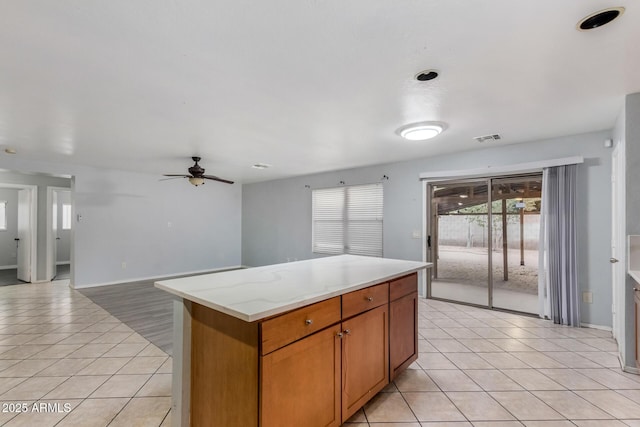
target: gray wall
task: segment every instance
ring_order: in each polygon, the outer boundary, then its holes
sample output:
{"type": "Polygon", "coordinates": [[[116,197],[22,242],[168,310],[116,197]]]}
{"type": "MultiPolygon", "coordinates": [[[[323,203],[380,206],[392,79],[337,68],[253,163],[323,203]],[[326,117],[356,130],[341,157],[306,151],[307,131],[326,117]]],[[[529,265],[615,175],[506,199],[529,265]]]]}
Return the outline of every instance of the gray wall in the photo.
{"type": "MultiPolygon", "coordinates": [[[[640,235],[640,193],[637,186],[640,181],[640,92],[626,97],[624,116],[626,161],[625,168],[626,192],[626,234],[640,235]]],[[[625,333],[626,337],[625,356],[626,365],[635,368],[635,345],[636,341],[634,295],[633,289],[637,284],[630,277],[626,275],[625,310],[625,333]]]]}
{"type": "Polygon", "coordinates": [[[0,174],[0,183],[4,183],[28,185],[37,185],[37,191],[37,269],[36,278],[32,278],[33,281],[46,279],[46,260],[47,244],[46,240],[47,218],[46,210],[47,200],[47,187],[49,186],[70,188],[71,180],[67,178],[48,176],[40,174],[26,174],[3,171],[0,174]]]}
{"type": "MultiPolygon", "coordinates": [[[[384,181],[384,257],[417,260],[422,260],[422,240],[412,238],[412,230],[422,230],[423,197],[419,174],[425,172],[471,169],[490,165],[496,166],[580,155],[585,157],[586,162],[578,167],[578,245],[579,287],[593,292],[593,304],[582,305],[582,322],[611,327],[611,299],[609,255],[610,227],[610,149],[602,147],[604,140],[611,137],[610,132],[604,131],[526,143],[486,148],[475,151],[375,166],[252,184],[243,186],[242,249],[243,264],[254,266],[317,257],[311,251],[311,191],[305,185],[315,188],[338,186],[339,181],[345,181],[346,185],[377,182],[386,174],[390,179],[384,181]]],[[[426,142],[425,154],[429,148],[426,142]]]]}
{"type": "MultiPolygon", "coordinates": [[[[159,181],[160,176],[95,168],[61,163],[28,161],[16,156],[1,156],[0,168],[9,170],[73,176],[72,195],[74,214],[81,215],[82,221],[73,223],[72,270],[72,285],[79,287],[119,282],[241,265],[240,243],[241,239],[241,186],[213,182],[197,188],[190,185],[184,180],[159,181]],[[124,261],[127,268],[121,268],[124,261]]],[[[46,264],[46,247],[44,253],[38,261],[46,264]]],[[[46,222],[38,227],[45,231],[46,222]]]]}
{"type": "Polygon", "coordinates": [[[7,201],[6,211],[7,217],[7,231],[0,231],[0,267],[4,267],[15,268],[17,261],[17,252],[16,243],[14,240],[17,236],[17,213],[18,193],[18,189],[2,188],[0,183],[0,200],[7,201]]]}

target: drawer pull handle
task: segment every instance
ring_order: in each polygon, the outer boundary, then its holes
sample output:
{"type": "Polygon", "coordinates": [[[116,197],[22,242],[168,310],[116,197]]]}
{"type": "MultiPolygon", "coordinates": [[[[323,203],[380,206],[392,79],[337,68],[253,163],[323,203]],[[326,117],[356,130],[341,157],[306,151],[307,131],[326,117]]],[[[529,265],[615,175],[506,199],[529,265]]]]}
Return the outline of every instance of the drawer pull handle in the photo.
{"type": "Polygon", "coordinates": [[[370,297],[366,297],[366,300],[370,302],[373,301],[373,297],[369,296],[370,297]]]}
{"type": "Polygon", "coordinates": [[[306,325],[311,325],[313,323],[312,319],[306,319],[305,322],[306,325]]]}

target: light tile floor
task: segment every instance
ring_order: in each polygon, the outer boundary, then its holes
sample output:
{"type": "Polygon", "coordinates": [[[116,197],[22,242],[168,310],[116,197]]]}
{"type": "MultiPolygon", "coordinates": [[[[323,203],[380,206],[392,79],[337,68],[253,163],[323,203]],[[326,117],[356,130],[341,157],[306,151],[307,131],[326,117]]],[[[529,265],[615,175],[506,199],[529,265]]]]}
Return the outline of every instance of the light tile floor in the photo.
{"type": "MultiPolygon", "coordinates": [[[[640,426],[640,376],[621,372],[616,354],[617,345],[608,332],[593,329],[561,327],[543,320],[430,300],[420,300],[420,353],[418,361],[349,420],[346,426],[414,427],[515,426],[640,426]]],[[[166,354],[64,282],[48,284],[7,286],[0,290],[0,426],[170,426],[171,360],[166,354]]]]}
{"type": "Polygon", "coordinates": [[[28,284],[0,287],[0,426],[83,426],[168,426],[171,395],[171,360],[168,355],[80,293],[69,288],[67,280],[44,284],[28,284]]]}

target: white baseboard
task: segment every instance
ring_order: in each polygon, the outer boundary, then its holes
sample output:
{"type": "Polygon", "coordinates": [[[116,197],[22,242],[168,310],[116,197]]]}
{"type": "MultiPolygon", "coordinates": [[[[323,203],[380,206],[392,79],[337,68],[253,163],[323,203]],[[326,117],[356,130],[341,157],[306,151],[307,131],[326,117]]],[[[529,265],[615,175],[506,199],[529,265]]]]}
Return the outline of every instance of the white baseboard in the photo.
{"type": "Polygon", "coordinates": [[[0,270],[17,269],[17,265],[7,265],[5,266],[0,266],[0,270]]]}
{"type": "Polygon", "coordinates": [[[60,261],[55,263],[57,264],[55,265],[70,265],[71,262],[69,261],[60,261]]]}
{"type": "Polygon", "coordinates": [[[612,332],[612,328],[607,326],[597,325],[586,323],[581,323],[580,326],[583,327],[596,329],[612,332]]]}
{"type": "Polygon", "coordinates": [[[155,280],[170,279],[178,276],[202,274],[221,272],[231,270],[241,269],[244,268],[241,264],[236,266],[222,267],[221,268],[202,270],[176,273],[170,275],[150,276],[146,277],[130,278],[122,280],[110,282],[86,284],[82,285],[77,285],[71,286],[75,289],[90,288],[94,287],[114,285],[148,280],[155,280]]]}

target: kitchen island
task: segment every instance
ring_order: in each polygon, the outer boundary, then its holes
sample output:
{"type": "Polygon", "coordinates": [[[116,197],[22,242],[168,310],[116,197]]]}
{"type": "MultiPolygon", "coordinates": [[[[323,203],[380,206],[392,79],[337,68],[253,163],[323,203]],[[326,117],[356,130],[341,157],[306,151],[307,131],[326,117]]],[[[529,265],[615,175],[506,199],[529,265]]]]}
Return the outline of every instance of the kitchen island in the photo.
{"type": "Polygon", "coordinates": [[[179,297],[174,302],[174,330],[172,426],[287,426],[291,425],[320,426],[339,426],[417,358],[417,272],[427,267],[430,263],[348,255],[330,257],[157,282],[155,286],[179,297]]]}

